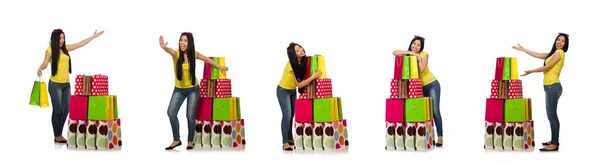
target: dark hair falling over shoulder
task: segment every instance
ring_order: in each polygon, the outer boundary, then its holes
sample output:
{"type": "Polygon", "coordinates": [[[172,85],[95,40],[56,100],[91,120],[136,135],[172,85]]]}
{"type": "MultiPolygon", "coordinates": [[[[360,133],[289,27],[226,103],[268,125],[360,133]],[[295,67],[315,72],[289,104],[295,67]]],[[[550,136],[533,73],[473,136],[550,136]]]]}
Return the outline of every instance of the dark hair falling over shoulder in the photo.
{"type": "MultiPolygon", "coordinates": [[[[302,46],[296,43],[292,42],[288,45],[287,49],[287,53],[289,61],[297,81],[299,82],[303,80],[305,76],[306,72],[307,59],[306,56],[301,57],[299,61],[296,55],[295,46],[297,45],[302,48],[304,48],[302,46]]],[[[304,88],[299,88],[299,93],[304,93],[304,88]]]]}
{"type": "MultiPolygon", "coordinates": [[[[58,63],[60,56],[61,49],[63,53],[69,57],[68,64],[69,62],[69,73],[71,73],[71,59],[69,53],[66,48],[66,42],[63,43],[62,47],[60,47],[60,35],[63,34],[64,36],[64,32],[60,29],[54,29],[52,33],[51,34],[50,45],[52,53],[51,56],[51,63],[52,61],[51,69],[51,75],[54,76],[57,74],[58,67],[59,63],[58,63]]],[[[66,40],[66,35],[65,37],[65,42],[66,40]]]]}
{"type": "Polygon", "coordinates": [[[550,52],[546,57],[544,61],[544,66],[546,66],[546,62],[545,61],[555,53],[557,49],[556,45],[556,41],[558,40],[560,36],[562,36],[566,39],[565,40],[562,50],[566,53],[568,51],[569,43],[569,35],[565,33],[559,33],[555,39],[553,43],[553,44],[552,48],[550,52]]]}
{"type": "Polygon", "coordinates": [[[188,40],[188,44],[187,48],[185,52],[182,51],[180,45],[179,48],[179,55],[176,66],[176,76],[178,80],[182,80],[182,67],[184,60],[184,55],[187,56],[189,65],[190,79],[192,84],[196,84],[195,67],[196,58],[195,54],[196,54],[193,35],[189,32],[185,32],[181,34],[180,39],[181,41],[181,37],[186,36],[188,40]]]}
{"type": "Polygon", "coordinates": [[[424,38],[418,35],[415,35],[413,39],[411,41],[409,45],[408,51],[412,51],[412,44],[417,40],[419,40],[421,42],[421,46],[419,51],[418,51],[419,53],[423,51],[425,46],[424,38]]]}

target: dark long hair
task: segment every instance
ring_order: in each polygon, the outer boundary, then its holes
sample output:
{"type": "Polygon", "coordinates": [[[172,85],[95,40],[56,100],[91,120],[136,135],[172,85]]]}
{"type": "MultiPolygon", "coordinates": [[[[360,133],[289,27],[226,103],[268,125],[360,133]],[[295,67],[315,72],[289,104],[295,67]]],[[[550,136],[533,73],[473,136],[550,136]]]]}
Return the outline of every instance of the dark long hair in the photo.
{"type": "MultiPolygon", "coordinates": [[[[64,32],[60,29],[54,29],[52,33],[51,34],[50,45],[52,53],[51,56],[51,63],[52,61],[51,69],[51,73],[54,77],[57,73],[59,63],[58,63],[60,56],[60,50],[69,57],[69,62],[68,60],[69,66],[69,73],[71,73],[71,59],[69,54],[66,48],[66,42],[65,42],[64,42],[62,47],[60,47],[60,35],[63,34],[64,36],[64,32]]],[[[66,35],[65,37],[65,41],[66,41],[66,35]]]]}
{"type": "Polygon", "coordinates": [[[552,45],[553,45],[551,50],[549,54],[546,57],[544,61],[544,66],[546,66],[546,62],[545,61],[554,54],[557,49],[556,46],[556,42],[560,36],[563,36],[565,38],[565,42],[562,49],[565,53],[568,51],[569,43],[569,35],[565,33],[559,33],[559,34],[555,39],[552,45]]]}
{"type": "Polygon", "coordinates": [[[413,43],[417,40],[419,40],[421,42],[421,46],[419,51],[418,51],[419,53],[423,51],[424,49],[425,44],[424,39],[423,37],[416,35],[415,35],[413,39],[411,41],[409,45],[408,51],[412,51],[412,47],[411,49],[413,43]]]}
{"type": "MultiPolygon", "coordinates": [[[[296,43],[292,42],[291,42],[287,48],[287,53],[289,61],[297,81],[299,82],[303,80],[305,76],[305,74],[310,74],[306,72],[307,59],[306,56],[301,57],[300,61],[298,61],[298,59],[296,55],[295,47],[297,44],[300,48],[305,49],[300,45],[296,43]]],[[[298,93],[304,93],[304,88],[300,88],[298,93]]]]}
{"type": "Polygon", "coordinates": [[[181,34],[180,39],[180,41],[183,36],[186,36],[188,40],[188,44],[187,49],[185,53],[181,50],[181,46],[179,46],[179,53],[180,57],[178,57],[178,60],[176,66],[176,76],[178,80],[182,80],[182,65],[184,61],[184,57],[182,56],[186,55],[188,58],[189,67],[191,80],[191,83],[194,84],[196,83],[195,68],[195,64],[196,58],[195,54],[196,54],[193,36],[191,32],[185,32],[181,34]]]}

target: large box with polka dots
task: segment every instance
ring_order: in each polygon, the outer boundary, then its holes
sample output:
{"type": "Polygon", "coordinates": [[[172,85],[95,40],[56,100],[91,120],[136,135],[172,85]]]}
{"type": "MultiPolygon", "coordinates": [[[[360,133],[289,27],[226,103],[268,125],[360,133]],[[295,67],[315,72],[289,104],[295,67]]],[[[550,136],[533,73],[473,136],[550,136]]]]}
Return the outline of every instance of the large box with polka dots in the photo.
{"type": "Polygon", "coordinates": [[[425,151],[433,149],[434,140],[435,134],[432,120],[422,122],[386,122],[387,129],[386,130],[386,150],[406,150],[421,151],[425,151]]]}
{"type": "Polygon", "coordinates": [[[214,148],[237,148],[245,146],[245,131],[244,118],[239,120],[225,121],[208,121],[196,120],[196,127],[195,131],[194,142],[196,146],[214,148]]]}
{"type": "Polygon", "coordinates": [[[93,120],[77,120],[69,119],[68,128],[67,145],[69,148],[106,150],[111,149],[120,148],[122,144],[121,135],[121,130],[120,119],[110,120],[97,121],[93,120]]]}
{"type": "Polygon", "coordinates": [[[294,122],[293,127],[293,136],[295,144],[294,147],[298,150],[337,150],[345,148],[349,145],[348,138],[348,133],[346,119],[332,122],[312,122],[308,123],[294,122]]]}
{"type": "Polygon", "coordinates": [[[108,76],[101,74],[96,74],[94,75],[77,75],[75,81],[75,88],[74,95],[82,96],[87,96],[91,95],[95,96],[102,95],[108,95],[109,93],[109,85],[108,76]]]}

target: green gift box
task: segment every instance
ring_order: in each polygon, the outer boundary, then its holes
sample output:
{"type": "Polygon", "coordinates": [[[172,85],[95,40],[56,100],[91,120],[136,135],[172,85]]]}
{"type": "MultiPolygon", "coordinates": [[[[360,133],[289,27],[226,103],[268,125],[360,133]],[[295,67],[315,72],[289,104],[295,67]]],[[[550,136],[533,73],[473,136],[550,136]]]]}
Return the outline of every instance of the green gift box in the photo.
{"type": "Polygon", "coordinates": [[[321,98],[319,99],[314,99],[313,104],[313,119],[315,123],[320,122],[334,122],[337,117],[334,110],[335,106],[335,98],[321,98]]]}
{"type": "Polygon", "coordinates": [[[213,115],[212,119],[216,121],[227,121],[238,120],[241,118],[239,105],[239,98],[235,97],[232,97],[228,98],[214,98],[213,101],[213,115]]]}
{"type": "MultiPolygon", "coordinates": [[[[212,66],[211,79],[219,79],[219,69],[216,67],[212,66]]],[[[219,62],[219,57],[211,57],[214,62],[218,64],[219,62]]]]}
{"type": "Polygon", "coordinates": [[[423,122],[428,121],[430,117],[429,110],[429,101],[428,97],[423,97],[419,98],[410,98],[406,99],[405,106],[405,114],[406,122],[423,122]]]}
{"type": "Polygon", "coordinates": [[[110,96],[89,96],[88,103],[88,120],[108,120],[107,117],[107,111],[109,108],[110,96]]]}
{"type": "Polygon", "coordinates": [[[516,99],[508,99],[505,101],[504,112],[504,121],[507,122],[523,122],[528,121],[528,116],[527,104],[528,102],[526,98],[520,98],[516,99]]]}

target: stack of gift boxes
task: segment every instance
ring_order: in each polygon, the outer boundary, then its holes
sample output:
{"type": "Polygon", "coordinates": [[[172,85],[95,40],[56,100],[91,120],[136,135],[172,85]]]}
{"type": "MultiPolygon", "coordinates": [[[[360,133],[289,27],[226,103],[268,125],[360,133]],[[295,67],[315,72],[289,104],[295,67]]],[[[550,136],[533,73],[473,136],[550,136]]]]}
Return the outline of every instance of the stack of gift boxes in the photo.
{"type": "Polygon", "coordinates": [[[486,103],[485,126],[486,127],[484,149],[509,150],[530,150],[534,148],[534,128],[531,111],[531,98],[523,98],[522,83],[519,79],[517,63],[517,58],[513,57],[498,57],[496,63],[495,78],[491,83],[491,94],[489,99],[488,97],[486,103]]]}
{"type": "MultiPolygon", "coordinates": [[[[199,146],[213,148],[236,148],[246,146],[245,136],[244,119],[241,118],[240,107],[240,97],[232,97],[231,79],[227,79],[226,71],[221,71],[217,68],[205,62],[203,77],[200,82],[200,96],[196,112],[196,122],[194,143],[199,146]]],[[[226,66],[225,57],[208,57],[220,65],[226,66]]]]}
{"type": "Polygon", "coordinates": [[[302,150],[336,150],[345,148],[349,145],[346,119],[343,118],[341,97],[333,97],[331,79],[327,77],[324,56],[318,54],[313,56],[307,56],[307,62],[306,73],[304,79],[308,78],[317,71],[321,71],[321,75],[318,79],[311,81],[305,89],[305,92],[299,96],[295,103],[295,112],[293,130],[293,136],[295,143],[294,148],[302,150]]]}
{"type": "Polygon", "coordinates": [[[419,71],[416,56],[399,56],[395,57],[394,68],[394,77],[391,81],[390,97],[386,99],[386,114],[385,118],[386,122],[386,150],[429,150],[433,148],[435,132],[434,134],[432,115],[432,101],[430,97],[423,97],[423,84],[419,76],[419,71]]]}
{"type": "Polygon", "coordinates": [[[109,95],[108,84],[108,79],[107,75],[97,74],[95,75],[77,75],[75,82],[75,90],[74,94],[70,96],[70,111],[68,125],[67,146],[70,148],[95,149],[102,150],[120,148],[122,144],[121,135],[121,124],[118,116],[117,95],[109,95]]]}

